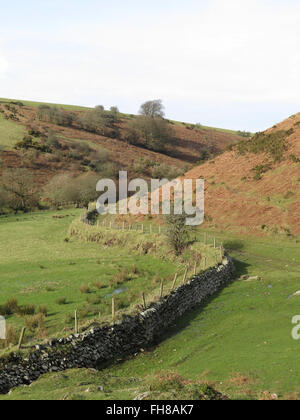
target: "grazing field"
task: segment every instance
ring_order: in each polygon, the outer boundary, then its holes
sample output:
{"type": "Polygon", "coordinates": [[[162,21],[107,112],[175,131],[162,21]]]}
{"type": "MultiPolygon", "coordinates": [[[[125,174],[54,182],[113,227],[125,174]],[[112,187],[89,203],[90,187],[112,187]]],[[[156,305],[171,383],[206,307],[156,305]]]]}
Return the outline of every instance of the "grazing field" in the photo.
{"type": "MultiPolygon", "coordinates": [[[[231,254],[236,258],[237,277],[233,283],[209,301],[180,320],[161,345],[119,364],[100,372],[84,370],[74,370],[61,374],[48,374],[29,388],[21,388],[14,390],[10,396],[0,397],[4,399],[42,399],[46,398],[53,399],[111,399],[134,398],[141,393],[149,391],[153,382],[157,381],[157,375],[173,372],[193,381],[207,381],[213,384],[215,388],[233,398],[265,399],[288,398],[300,398],[299,372],[297,365],[300,342],[292,339],[292,317],[299,314],[299,296],[291,296],[299,290],[300,264],[299,242],[295,239],[279,241],[273,238],[265,239],[234,237],[219,232],[218,238],[224,241],[231,254]],[[103,386],[104,392],[98,390],[98,386],[103,386]]],[[[176,397],[184,398],[182,394],[176,397]]]]}
{"type": "MultiPolygon", "coordinates": [[[[25,344],[34,340],[43,340],[52,335],[65,335],[74,331],[74,311],[78,310],[80,326],[84,328],[88,322],[95,320],[102,322],[111,321],[111,296],[116,295],[116,306],[120,313],[133,310],[136,305],[142,303],[141,293],[144,292],[148,301],[160,293],[161,282],[164,281],[166,294],[171,287],[175,272],[180,268],[184,269],[177,281],[182,281],[185,265],[175,260],[166,258],[166,254],[148,255],[144,253],[130,252],[130,246],[115,246],[89,242],[68,236],[69,228],[73,220],[78,219],[83,210],[70,209],[57,212],[46,212],[0,217],[0,228],[2,240],[0,246],[1,261],[0,272],[0,285],[1,289],[0,306],[5,313],[13,344],[17,344],[19,333],[24,324],[27,328],[25,344]]],[[[146,244],[158,240],[157,236],[131,232],[130,244],[140,244],[142,234],[146,244]]],[[[199,244],[199,251],[203,250],[207,256],[207,265],[215,265],[214,250],[199,244]]],[[[126,233],[109,231],[109,242],[114,238],[123,236],[123,242],[126,238],[126,233]]],[[[159,241],[163,241],[162,235],[159,241]]]]}

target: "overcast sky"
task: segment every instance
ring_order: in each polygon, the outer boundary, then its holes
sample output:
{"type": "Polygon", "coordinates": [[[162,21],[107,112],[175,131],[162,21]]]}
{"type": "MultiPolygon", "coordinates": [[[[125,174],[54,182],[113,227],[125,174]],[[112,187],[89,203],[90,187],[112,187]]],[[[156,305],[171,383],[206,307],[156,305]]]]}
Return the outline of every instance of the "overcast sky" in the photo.
{"type": "Polygon", "coordinates": [[[9,2],[0,0],[1,9],[0,52],[0,97],[4,97],[93,106],[102,103],[106,108],[117,104],[122,112],[135,113],[144,100],[160,98],[164,101],[168,118],[227,128],[255,131],[262,130],[300,110],[300,0],[133,0],[17,0],[9,2]]]}

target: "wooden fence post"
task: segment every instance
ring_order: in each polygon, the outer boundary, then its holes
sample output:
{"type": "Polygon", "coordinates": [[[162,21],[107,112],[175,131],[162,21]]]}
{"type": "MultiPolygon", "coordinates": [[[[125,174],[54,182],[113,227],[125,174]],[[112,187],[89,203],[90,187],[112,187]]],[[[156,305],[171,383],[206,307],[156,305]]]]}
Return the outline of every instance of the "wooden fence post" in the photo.
{"type": "Polygon", "coordinates": [[[112,301],[112,320],[114,324],[115,318],[115,299],[113,296],[112,301]]]}
{"type": "Polygon", "coordinates": [[[186,282],[188,271],[188,267],[186,267],[185,274],[184,275],[183,284],[187,283],[186,282]]]}
{"type": "Polygon", "coordinates": [[[161,284],[160,299],[162,299],[163,295],[164,285],[164,281],[162,280],[161,284]]]}
{"type": "Polygon", "coordinates": [[[75,334],[78,334],[78,313],[76,309],[75,311],[75,330],[74,328],[75,334]]]}
{"type": "Polygon", "coordinates": [[[174,291],[176,284],[177,279],[178,277],[178,273],[176,273],[174,279],[172,286],[171,292],[172,291],[174,291]]]}
{"type": "Polygon", "coordinates": [[[27,328],[23,327],[20,335],[18,346],[18,350],[20,350],[22,346],[23,341],[26,329],[27,328]]]}

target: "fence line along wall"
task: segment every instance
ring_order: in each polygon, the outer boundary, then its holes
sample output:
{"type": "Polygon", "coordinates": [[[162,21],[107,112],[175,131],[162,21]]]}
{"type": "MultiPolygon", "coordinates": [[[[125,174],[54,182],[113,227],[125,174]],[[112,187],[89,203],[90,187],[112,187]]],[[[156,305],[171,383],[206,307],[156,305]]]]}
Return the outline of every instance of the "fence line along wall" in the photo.
{"type": "Polygon", "coordinates": [[[174,321],[201,303],[229,283],[234,273],[234,265],[230,257],[225,257],[222,264],[210,269],[198,276],[193,277],[189,282],[181,286],[159,301],[153,303],[144,311],[135,316],[128,316],[117,324],[93,329],[88,332],[71,336],[67,338],[53,340],[46,345],[38,346],[25,359],[20,355],[13,354],[6,360],[0,361],[0,393],[4,394],[14,387],[21,385],[28,385],[45,373],[62,371],[72,368],[100,368],[108,363],[135,353],[158,342],[174,321]]]}

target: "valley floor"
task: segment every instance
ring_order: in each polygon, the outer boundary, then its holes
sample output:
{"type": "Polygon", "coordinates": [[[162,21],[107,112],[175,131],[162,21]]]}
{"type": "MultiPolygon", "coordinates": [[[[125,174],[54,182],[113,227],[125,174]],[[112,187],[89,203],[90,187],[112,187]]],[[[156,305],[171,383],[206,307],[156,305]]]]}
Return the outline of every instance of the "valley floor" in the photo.
{"type": "MultiPolygon", "coordinates": [[[[46,375],[29,387],[22,387],[12,391],[10,395],[0,397],[0,399],[134,399],[140,394],[149,390],[158,377],[164,374],[175,373],[191,381],[209,382],[219,391],[235,399],[280,398],[300,399],[300,376],[297,364],[300,342],[292,339],[292,318],[296,315],[300,315],[300,296],[292,296],[300,287],[300,262],[299,241],[294,238],[286,239],[237,237],[223,233],[213,233],[224,242],[231,255],[235,258],[237,269],[237,277],[233,283],[208,302],[181,319],[160,345],[135,357],[99,372],[84,370],[74,370],[63,373],[46,375]]],[[[185,398],[184,392],[176,396],[180,398],[185,398]]],[[[171,399],[171,393],[166,396],[171,399]]]]}

